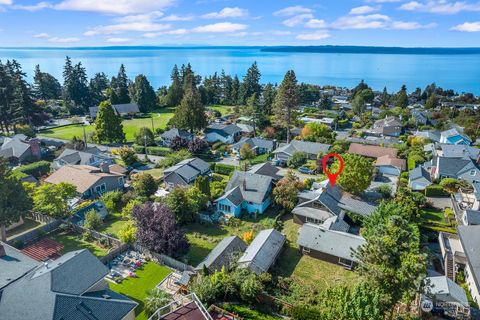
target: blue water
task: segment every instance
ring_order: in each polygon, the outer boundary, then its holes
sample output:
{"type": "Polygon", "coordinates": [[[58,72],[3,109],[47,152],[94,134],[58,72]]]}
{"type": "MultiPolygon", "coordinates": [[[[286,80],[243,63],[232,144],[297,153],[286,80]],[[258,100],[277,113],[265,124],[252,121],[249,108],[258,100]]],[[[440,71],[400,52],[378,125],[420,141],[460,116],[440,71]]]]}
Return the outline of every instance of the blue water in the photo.
{"type": "Polygon", "coordinates": [[[48,72],[61,79],[65,56],[70,56],[74,62],[81,61],[86,68],[89,76],[101,71],[110,76],[115,75],[121,63],[125,64],[128,76],[133,79],[139,73],[145,74],[155,88],[169,83],[172,66],[190,62],[197,74],[204,76],[223,69],[229,74],[236,74],[241,78],[253,62],[257,61],[262,75],[261,82],[280,82],[287,70],[294,69],[298,79],[304,82],[321,85],[326,84],[349,87],[355,86],[362,78],[375,89],[380,90],[385,86],[391,91],[397,91],[404,83],[411,92],[417,87],[423,88],[433,82],[446,89],[453,89],[459,92],[472,92],[480,95],[480,54],[431,55],[425,54],[363,54],[272,52],[263,52],[258,48],[103,48],[90,49],[82,48],[80,49],[0,49],[0,60],[18,59],[31,80],[35,65],[40,64],[42,70],[48,72]]]}

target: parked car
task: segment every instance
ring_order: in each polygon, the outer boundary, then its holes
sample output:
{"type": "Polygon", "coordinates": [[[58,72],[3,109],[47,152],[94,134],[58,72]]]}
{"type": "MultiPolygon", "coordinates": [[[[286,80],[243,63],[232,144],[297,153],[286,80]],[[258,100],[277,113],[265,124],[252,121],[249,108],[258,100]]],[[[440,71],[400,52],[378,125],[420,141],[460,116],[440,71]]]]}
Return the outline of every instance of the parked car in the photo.
{"type": "Polygon", "coordinates": [[[313,175],[315,172],[315,171],[307,167],[301,166],[298,170],[300,173],[313,175]]]}

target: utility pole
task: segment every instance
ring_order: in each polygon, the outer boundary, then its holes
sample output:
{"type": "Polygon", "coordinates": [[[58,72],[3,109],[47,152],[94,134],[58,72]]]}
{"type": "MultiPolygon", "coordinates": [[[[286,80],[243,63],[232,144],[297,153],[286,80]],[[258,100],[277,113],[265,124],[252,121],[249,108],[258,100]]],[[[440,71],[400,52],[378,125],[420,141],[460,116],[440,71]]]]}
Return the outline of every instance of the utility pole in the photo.
{"type": "Polygon", "coordinates": [[[153,117],[153,115],[151,118],[152,132],[155,134],[154,122],[153,117]]]}
{"type": "Polygon", "coordinates": [[[145,160],[148,161],[149,161],[147,151],[147,135],[145,131],[144,138],[144,144],[145,156],[145,160]]]}
{"type": "Polygon", "coordinates": [[[83,130],[84,144],[86,150],[88,148],[87,139],[85,127],[85,125],[83,122],[82,127],[83,130]]]}

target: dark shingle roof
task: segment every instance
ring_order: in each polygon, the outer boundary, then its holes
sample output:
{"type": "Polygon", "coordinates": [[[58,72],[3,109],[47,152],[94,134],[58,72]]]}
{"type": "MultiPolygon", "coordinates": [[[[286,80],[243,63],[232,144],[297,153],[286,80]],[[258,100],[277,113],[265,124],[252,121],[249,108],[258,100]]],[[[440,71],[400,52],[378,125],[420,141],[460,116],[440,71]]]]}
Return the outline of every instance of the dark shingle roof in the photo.
{"type": "Polygon", "coordinates": [[[219,243],[215,247],[208,255],[196,268],[196,270],[201,270],[205,266],[211,270],[209,271],[220,270],[223,266],[228,267],[234,256],[237,253],[245,251],[247,245],[237,236],[231,236],[225,238],[219,243]]]}
{"type": "MultiPolygon", "coordinates": [[[[237,189],[241,192],[242,200],[243,200],[259,204],[263,202],[269,195],[269,191],[272,184],[273,179],[271,177],[263,175],[250,173],[248,172],[235,171],[225,189],[226,193],[225,195],[234,193],[228,193],[233,189],[237,189]]],[[[235,195],[238,195],[238,191],[235,191],[235,195]]]]}
{"type": "Polygon", "coordinates": [[[321,152],[326,153],[330,149],[331,145],[319,143],[296,140],[294,140],[287,144],[283,145],[276,149],[273,153],[280,153],[282,152],[292,156],[296,152],[304,152],[304,153],[317,155],[321,152]]]}
{"type": "Polygon", "coordinates": [[[468,209],[464,211],[469,225],[480,225],[480,211],[478,210],[472,210],[468,209]]]}
{"type": "Polygon", "coordinates": [[[458,226],[458,231],[459,237],[467,259],[473,277],[477,288],[480,288],[480,225],[474,225],[472,226],[458,226]]]}
{"type": "Polygon", "coordinates": [[[160,135],[161,137],[162,138],[171,140],[177,137],[180,137],[186,139],[190,139],[192,138],[192,134],[185,130],[180,129],[176,128],[173,128],[167,131],[166,131],[160,135]]]}
{"type": "Polygon", "coordinates": [[[95,298],[91,297],[77,296],[57,295],[55,302],[55,307],[54,314],[52,319],[57,320],[86,320],[94,319],[111,320],[122,319],[137,305],[130,301],[121,300],[103,299],[95,298]]]}
{"type": "Polygon", "coordinates": [[[276,166],[274,166],[269,162],[265,163],[263,163],[252,166],[248,172],[267,176],[271,177],[276,180],[279,180],[283,177],[278,175],[277,174],[279,170],[276,166]]]}
{"type": "Polygon", "coordinates": [[[196,158],[190,158],[192,159],[187,159],[180,162],[174,166],[168,168],[164,170],[164,176],[166,177],[173,173],[177,174],[187,183],[196,177],[210,170],[210,165],[202,159],[196,158]]]}
{"type": "Polygon", "coordinates": [[[233,124],[229,124],[225,125],[226,124],[213,124],[206,128],[205,133],[215,132],[222,136],[226,137],[238,133],[242,132],[241,128],[233,124]]]}
{"type": "Polygon", "coordinates": [[[28,272],[41,264],[39,262],[25,255],[15,248],[0,241],[0,245],[2,245],[5,251],[5,256],[0,256],[0,290],[11,282],[21,277],[28,272]]]}
{"type": "Polygon", "coordinates": [[[423,166],[418,166],[410,171],[409,175],[409,179],[411,180],[415,180],[420,178],[424,178],[429,181],[431,182],[431,178],[429,173],[425,170],[423,166]]]}
{"type": "Polygon", "coordinates": [[[264,139],[258,138],[250,138],[244,137],[238,142],[233,145],[233,148],[237,148],[240,149],[244,144],[248,144],[251,148],[256,148],[254,147],[262,148],[270,150],[272,150],[274,146],[274,142],[271,140],[264,139]]]}
{"type": "Polygon", "coordinates": [[[449,158],[439,157],[438,160],[438,167],[437,169],[440,175],[444,175],[455,176],[461,172],[465,171],[466,169],[470,168],[474,169],[475,167],[470,159],[453,158],[449,158]]]}

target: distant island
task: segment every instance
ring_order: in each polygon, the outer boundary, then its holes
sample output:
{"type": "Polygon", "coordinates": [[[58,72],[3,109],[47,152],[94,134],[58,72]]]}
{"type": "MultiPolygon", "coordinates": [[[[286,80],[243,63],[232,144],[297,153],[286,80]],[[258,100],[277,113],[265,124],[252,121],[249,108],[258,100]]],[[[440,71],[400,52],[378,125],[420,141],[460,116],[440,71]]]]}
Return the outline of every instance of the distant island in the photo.
{"type": "Polygon", "coordinates": [[[480,54],[480,48],[441,48],[403,47],[387,47],[365,46],[336,46],[326,45],[324,46],[285,46],[267,47],[261,48],[261,51],[268,52],[294,52],[317,53],[335,53],[358,54],[413,54],[417,55],[421,54],[430,55],[455,55],[476,54],[480,54]]]}

